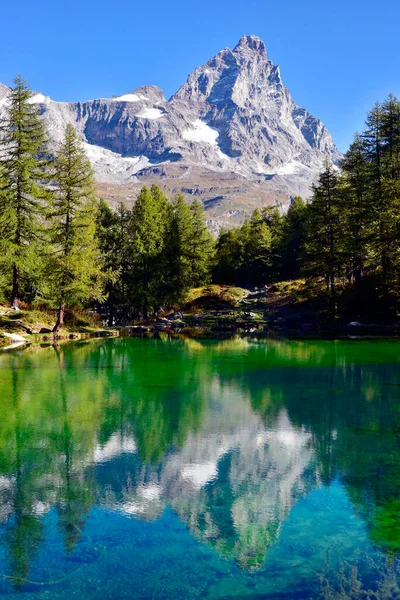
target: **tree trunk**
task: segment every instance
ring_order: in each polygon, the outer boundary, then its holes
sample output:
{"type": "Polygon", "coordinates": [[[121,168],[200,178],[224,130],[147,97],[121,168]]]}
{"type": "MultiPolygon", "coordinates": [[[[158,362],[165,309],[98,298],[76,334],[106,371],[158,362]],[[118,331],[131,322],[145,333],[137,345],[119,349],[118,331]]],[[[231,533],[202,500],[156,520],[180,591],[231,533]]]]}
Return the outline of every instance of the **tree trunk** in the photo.
{"type": "Polygon", "coordinates": [[[58,313],[57,321],[55,325],[53,330],[53,334],[54,338],[56,338],[64,323],[65,306],[65,302],[62,300],[60,304],[59,310],[58,313]]]}
{"type": "Polygon", "coordinates": [[[146,296],[144,301],[143,308],[143,317],[146,321],[148,318],[148,305],[147,296],[146,296]]]}
{"type": "Polygon", "coordinates": [[[18,306],[19,302],[18,300],[19,292],[20,274],[19,267],[15,264],[14,263],[13,272],[13,279],[12,296],[11,307],[18,310],[18,306]]]}
{"type": "Polygon", "coordinates": [[[355,288],[357,292],[359,292],[361,287],[362,279],[362,273],[363,269],[362,264],[362,260],[363,259],[359,258],[356,261],[356,266],[354,274],[355,284],[355,288]]]}
{"type": "Polygon", "coordinates": [[[330,276],[330,317],[333,321],[336,317],[337,307],[336,288],[335,275],[333,271],[331,271],[330,276]]]}
{"type": "Polygon", "coordinates": [[[111,327],[114,325],[114,316],[112,307],[111,306],[109,311],[108,318],[108,326],[111,327]]]}

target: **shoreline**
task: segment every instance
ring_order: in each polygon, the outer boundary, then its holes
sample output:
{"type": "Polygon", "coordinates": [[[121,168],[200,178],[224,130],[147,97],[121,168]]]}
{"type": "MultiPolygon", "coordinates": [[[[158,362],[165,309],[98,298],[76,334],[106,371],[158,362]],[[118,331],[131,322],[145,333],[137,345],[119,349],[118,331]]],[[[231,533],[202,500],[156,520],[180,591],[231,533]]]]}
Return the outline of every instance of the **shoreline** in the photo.
{"type": "Polygon", "coordinates": [[[51,336],[45,335],[41,336],[35,335],[4,345],[0,345],[0,352],[8,352],[17,349],[21,350],[31,347],[42,347],[57,346],[59,343],[63,345],[76,342],[88,342],[100,339],[117,338],[134,338],[165,341],[190,339],[202,341],[222,341],[236,339],[246,339],[254,341],[301,341],[305,342],[326,341],[370,342],[383,340],[394,341],[400,341],[400,335],[380,334],[371,334],[359,335],[340,333],[325,335],[314,333],[277,332],[272,330],[255,333],[241,331],[229,332],[193,331],[187,332],[161,331],[129,331],[139,326],[133,326],[126,328],[107,330],[103,329],[95,332],[79,333],[69,333],[58,337],[55,342],[51,336]]]}

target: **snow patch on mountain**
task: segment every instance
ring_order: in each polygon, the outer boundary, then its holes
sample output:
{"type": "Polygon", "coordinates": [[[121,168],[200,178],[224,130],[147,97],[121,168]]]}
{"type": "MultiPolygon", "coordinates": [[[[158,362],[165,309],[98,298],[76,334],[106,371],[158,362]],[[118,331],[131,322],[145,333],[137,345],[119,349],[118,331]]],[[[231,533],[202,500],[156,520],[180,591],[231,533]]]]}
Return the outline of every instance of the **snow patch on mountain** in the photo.
{"type": "Polygon", "coordinates": [[[305,165],[300,162],[295,160],[291,160],[282,166],[277,169],[276,173],[279,175],[290,175],[297,174],[306,173],[310,176],[311,169],[305,165]]]}
{"type": "Polygon", "coordinates": [[[187,140],[193,142],[209,144],[211,146],[215,149],[219,158],[223,160],[230,160],[230,157],[222,152],[217,141],[219,135],[218,131],[199,119],[193,122],[191,127],[182,131],[182,137],[187,140]]]}
{"type": "Polygon", "coordinates": [[[50,102],[52,102],[51,98],[40,93],[36,93],[27,101],[31,104],[50,104],[50,102]]]}
{"type": "Polygon", "coordinates": [[[151,164],[150,160],[145,156],[124,157],[122,155],[101,147],[83,142],[84,148],[89,159],[96,173],[96,179],[100,182],[106,182],[110,181],[110,176],[114,180],[120,181],[121,183],[133,178],[140,171],[150,166],[151,164]]]}
{"type": "Polygon", "coordinates": [[[155,108],[143,108],[137,115],[138,117],[147,119],[154,120],[161,118],[163,116],[163,112],[159,109],[155,108]]]}
{"type": "Polygon", "coordinates": [[[117,97],[113,97],[112,100],[114,102],[138,102],[141,100],[146,100],[146,98],[142,96],[139,97],[138,95],[131,93],[132,94],[127,94],[117,97]]]}
{"type": "Polygon", "coordinates": [[[199,119],[192,123],[192,127],[184,130],[182,133],[182,137],[185,139],[197,142],[202,142],[210,144],[214,146],[217,145],[217,139],[219,135],[218,131],[210,127],[204,122],[199,119]]]}

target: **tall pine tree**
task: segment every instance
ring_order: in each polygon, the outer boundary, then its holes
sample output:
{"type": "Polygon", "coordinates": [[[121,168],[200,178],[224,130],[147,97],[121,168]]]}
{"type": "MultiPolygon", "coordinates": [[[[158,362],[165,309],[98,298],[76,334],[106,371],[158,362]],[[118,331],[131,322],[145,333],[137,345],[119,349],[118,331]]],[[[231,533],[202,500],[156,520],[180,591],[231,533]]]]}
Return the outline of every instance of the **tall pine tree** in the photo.
{"type": "Polygon", "coordinates": [[[354,282],[356,291],[360,290],[362,278],[365,268],[369,266],[369,244],[372,238],[373,232],[371,225],[373,218],[373,212],[368,191],[368,180],[369,166],[366,158],[363,138],[357,133],[341,164],[343,175],[343,191],[344,195],[343,214],[344,227],[343,232],[345,251],[345,258],[348,271],[347,275],[349,280],[354,282]]]}
{"type": "Polygon", "coordinates": [[[314,188],[314,193],[312,201],[309,206],[308,217],[308,227],[306,247],[306,265],[309,271],[315,276],[321,276],[325,279],[326,288],[330,298],[330,316],[334,317],[336,313],[337,279],[342,272],[343,267],[342,226],[342,196],[340,192],[340,181],[333,165],[326,163],[325,170],[321,173],[317,184],[314,188]]]}
{"type": "Polygon", "coordinates": [[[29,274],[37,263],[38,247],[40,243],[40,219],[43,208],[43,200],[47,197],[45,167],[46,140],[44,128],[39,116],[37,105],[30,102],[32,93],[24,80],[18,75],[10,92],[5,117],[0,126],[0,243],[2,255],[12,274],[11,307],[18,308],[21,284],[21,279],[29,274]]]}
{"type": "Polygon", "coordinates": [[[196,288],[209,282],[211,266],[215,251],[215,242],[204,220],[204,210],[203,205],[199,200],[195,200],[190,206],[191,216],[191,222],[192,236],[190,246],[190,256],[192,276],[191,279],[191,285],[196,288]]]}
{"type": "Polygon", "coordinates": [[[105,276],[96,237],[97,200],[95,194],[94,178],[90,163],[72,125],[68,125],[65,132],[65,137],[56,154],[54,178],[57,188],[49,209],[49,234],[53,249],[49,267],[49,271],[53,286],[54,299],[58,302],[58,317],[53,331],[55,338],[63,325],[66,306],[102,297],[103,282],[105,276]]]}
{"type": "Polygon", "coordinates": [[[165,240],[165,210],[160,209],[160,198],[154,196],[149,189],[143,186],[132,212],[131,235],[132,239],[131,252],[131,264],[132,302],[137,310],[147,319],[151,310],[157,310],[159,303],[158,293],[159,287],[160,264],[162,263],[165,240]]]}
{"type": "Polygon", "coordinates": [[[295,279],[299,277],[301,273],[305,242],[306,238],[307,206],[305,202],[300,196],[296,196],[293,200],[283,221],[282,234],[280,242],[280,249],[279,254],[281,258],[281,270],[280,274],[283,279],[295,279]]]}

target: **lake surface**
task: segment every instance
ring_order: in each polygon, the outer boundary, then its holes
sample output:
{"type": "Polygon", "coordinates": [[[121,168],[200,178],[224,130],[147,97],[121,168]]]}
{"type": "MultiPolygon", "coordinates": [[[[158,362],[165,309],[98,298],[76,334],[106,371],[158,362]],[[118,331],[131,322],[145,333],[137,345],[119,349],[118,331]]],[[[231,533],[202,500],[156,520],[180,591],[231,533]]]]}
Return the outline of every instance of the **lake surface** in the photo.
{"type": "Polygon", "coordinates": [[[18,350],[0,355],[0,595],[8,598],[61,600],[188,599],[294,599],[399,598],[400,512],[400,344],[396,342],[294,342],[233,340],[217,342],[112,339],[45,348],[18,350]]]}

